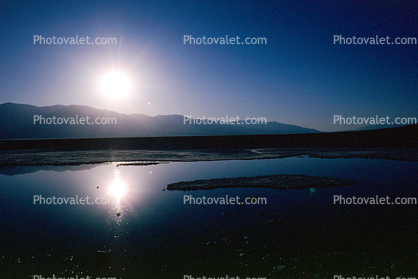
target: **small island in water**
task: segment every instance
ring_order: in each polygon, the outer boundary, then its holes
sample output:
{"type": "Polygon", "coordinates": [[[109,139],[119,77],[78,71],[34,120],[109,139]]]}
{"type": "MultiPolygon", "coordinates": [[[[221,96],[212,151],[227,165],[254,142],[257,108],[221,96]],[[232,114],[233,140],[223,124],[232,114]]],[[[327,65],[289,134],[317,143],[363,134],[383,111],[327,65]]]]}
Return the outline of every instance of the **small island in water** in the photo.
{"type": "Polygon", "coordinates": [[[182,190],[186,191],[195,190],[204,190],[220,188],[236,188],[240,187],[255,188],[287,189],[296,189],[331,187],[341,187],[355,184],[355,182],[350,180],[342,179],[302,175],[270,175],[250,177],[227,178],[200,180],[188,181],[184,181],[173,183],[167,185],[167,190],[182,190]]]}

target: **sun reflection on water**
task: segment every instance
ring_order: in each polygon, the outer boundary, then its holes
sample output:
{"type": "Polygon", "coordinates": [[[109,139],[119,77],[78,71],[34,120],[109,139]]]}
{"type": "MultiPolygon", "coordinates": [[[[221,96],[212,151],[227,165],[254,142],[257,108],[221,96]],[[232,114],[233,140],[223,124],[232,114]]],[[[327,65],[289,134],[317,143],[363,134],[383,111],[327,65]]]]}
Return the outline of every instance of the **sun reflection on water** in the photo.
{"type": "Polygon", "coordinates": [[[108,213],[112,213],[113,217],[111,218],[114,219],[119,223],[122,219],[121,219],[124,214],[124,210],[125,206],[123,206],[122,202],[126,196],[128,189],[128,187],[124,180],[121,179],[119,170],[115,170],[114,173],[114,177],[113,181],[109,184],[108,189],[108,194],[112,199],[113,197],[113,209],[108,213]]]}
{"type": "MultiPolygon", "coordinates": [[[[102,192],[108,200],[108,205],[105,207],[109,214],[109,218],[115,221],[127,221],[132,214],[139,214],[137,210],[133,211],[133,208],[138,208],[139,204],[144,208],[147,206],[142,202],[149,192],[146,188],[143,187],[144,181],[137,179],[132,179],[133,176],[128,167],[124,168],[116,167],[110,170],[102,179],[103,188],[104,192],[102,192]]],[[[149,174],[151,171],[145,168],[144,173],[149,174]]],[[[119,162],[113,164],[118,166],[119,162]]],[[[138,175],[137,171],[134,175],[138,175]]],[[[97,189],[101,189],[101,187],[97,189]]]]}
{"type": "Polygon", "coordinates": [[[116,176],[113,182],[113,183],[110,184],[109,190],[109,194],[113,197],[118,201],[125,196],[127,190],[127,186],[126,185],[119,177],[120,176],[116,176]]]}

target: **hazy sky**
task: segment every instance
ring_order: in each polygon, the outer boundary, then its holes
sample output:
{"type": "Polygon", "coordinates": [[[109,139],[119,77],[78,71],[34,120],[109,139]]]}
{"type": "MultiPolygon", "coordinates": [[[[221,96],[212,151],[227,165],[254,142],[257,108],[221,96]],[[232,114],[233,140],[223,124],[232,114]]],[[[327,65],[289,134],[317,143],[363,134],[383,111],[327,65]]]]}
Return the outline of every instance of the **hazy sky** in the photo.
{"type": "Polygon", "coordinates": [[[418,116],[417,79],[417,45],[333,44],[334,34],[345,38],[358,37],[390,37],[390,42],[394,42],[396,37],[418,37],[418,1],[339,1],[242,1],[0,1],[0,103],[11,102],[45,106],[59,104],[74,104],[112,110],[122,113],[138,113],[150,115],[167,114],[191,115],[195,117],[222,117],[226,115],[245,117],[265,117],[269,120],[328,131],[356,128],[333,125],[333,115],[352,116],[418,116]],[[100,91],[100,80],[111,70],[123,71],[131,80],[132,86],[129,95],[111,99],[100,91]],[[268,43],[263,45],[192,45],[183,43],[184,34],[198,37],[240,37],[242,42],[247,37],[265,37],[268,43]],[[117,38],[117,44],[107,45],[34,44],[34,35],[45,37],[89,37],[92,42],[96,37],[117,38]]]}

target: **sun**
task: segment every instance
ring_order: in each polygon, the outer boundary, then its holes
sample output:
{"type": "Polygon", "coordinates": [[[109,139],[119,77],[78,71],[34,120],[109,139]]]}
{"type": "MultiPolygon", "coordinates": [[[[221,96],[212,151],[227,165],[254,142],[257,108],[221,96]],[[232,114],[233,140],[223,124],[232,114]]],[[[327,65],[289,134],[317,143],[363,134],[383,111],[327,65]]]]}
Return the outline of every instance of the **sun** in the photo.
{"type": "Polygon", "coordinates": [[[118,71],[113,71],[106,74],[101,78],[100,83],[100,89],[103,94],[110,98],[114,99],[126,96],[130,93],[131,87],[131,83],[129,77],[125,73],[118,71]]]}

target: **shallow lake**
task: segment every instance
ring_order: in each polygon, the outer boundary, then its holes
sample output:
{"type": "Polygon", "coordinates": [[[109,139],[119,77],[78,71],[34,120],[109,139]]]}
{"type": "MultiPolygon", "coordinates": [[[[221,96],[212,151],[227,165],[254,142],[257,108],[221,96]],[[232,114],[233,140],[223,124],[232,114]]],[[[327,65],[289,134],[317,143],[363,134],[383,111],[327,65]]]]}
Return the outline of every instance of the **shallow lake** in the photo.
{"type": "Polygon", "coordinates": [[[398,197],[418,197],[418,162],[363,159],[322,159],[303,157],[277,159],[194,162],[179,162],[155,165],[137,166],[96,165],[41,167],[22,167],[0,170],[0,244],[0,274],[4,278],[24,278],[29,275],[56,276],[92,276],[126,278],[170,278],[205,277],[276,278],[329,278],[333,275],[353,276],[357,275],[404,276],[416,275],[418,270],[418,216],[416,204],[402,205],[346,205],[333,203],[336,195],[346,198],[359,197],[390,197],[390,203],[398,197]],[[167,183],[200,179],[265,175],[272,174],[302,174],[354,180],[356,185],[335,188],[281,189],[242,188],[189,191],[165,191],[167,183]],[[263,204],[251,205],[202,205],[185,203],[184,198],[222,198],[239,197],[242,201],[247,197],[258,197],[263,204]],[[39,204],[41,198],[71,198],[92,203],[98,199],[105,204],[39,204]],[[110,252],[96,255],[98,250],[110,252]]]}

